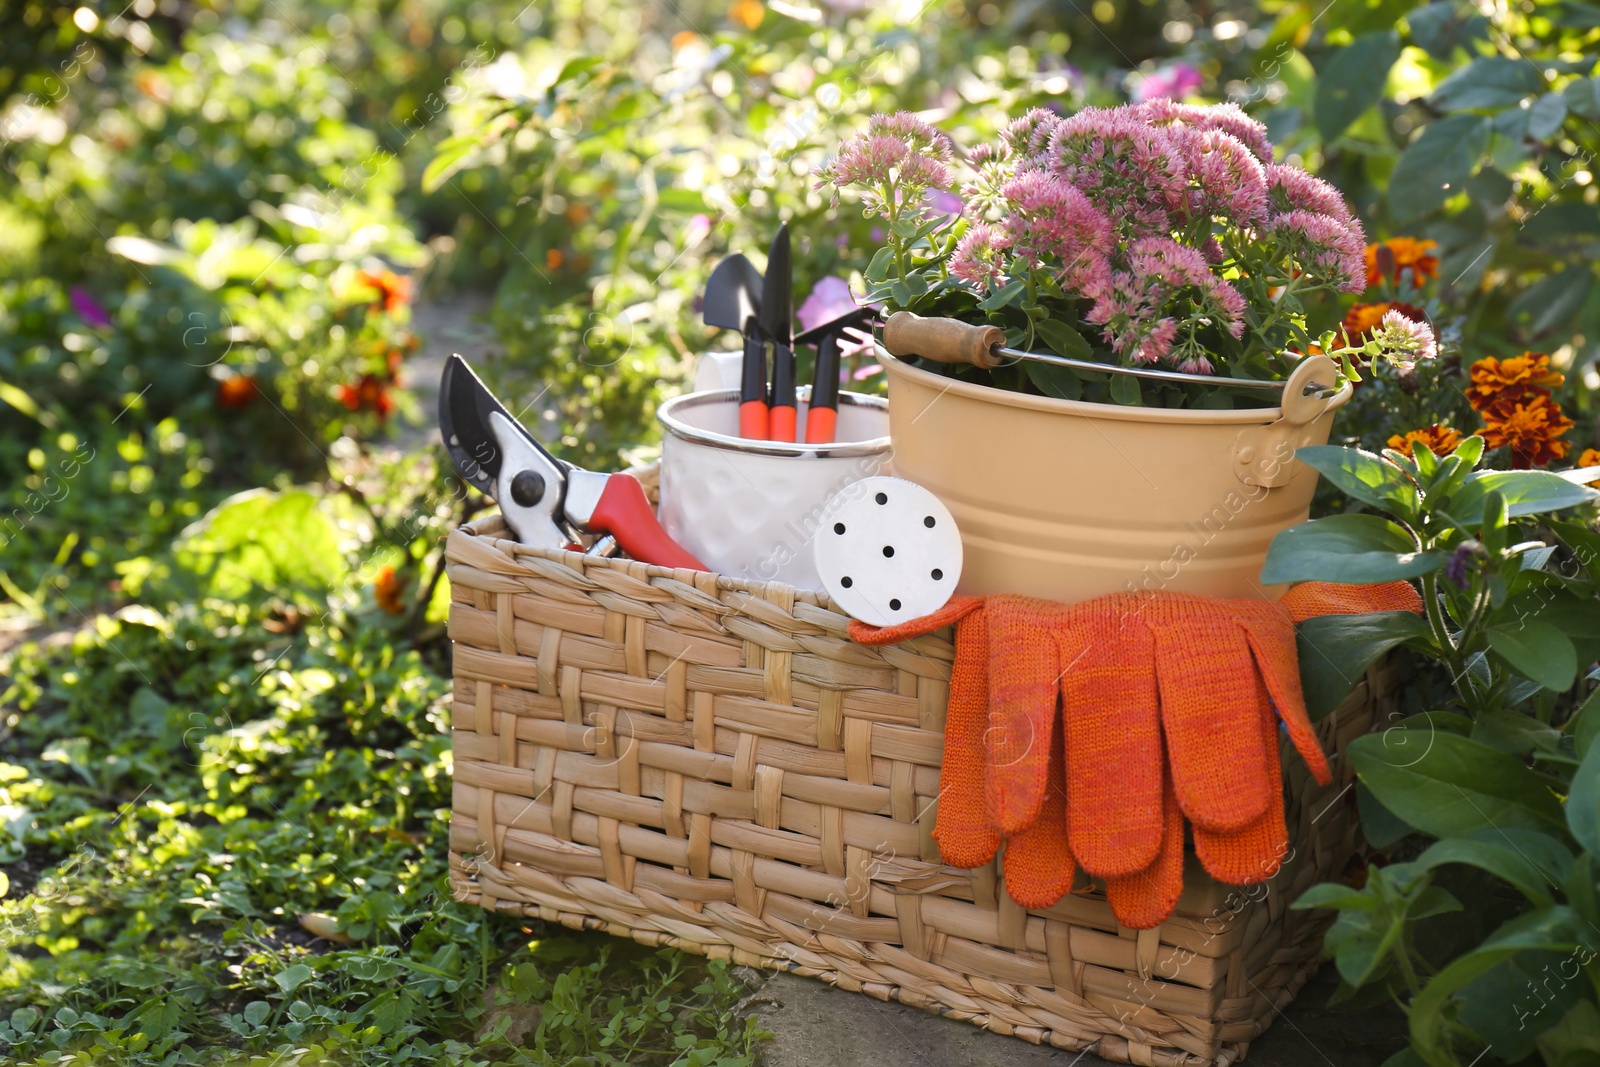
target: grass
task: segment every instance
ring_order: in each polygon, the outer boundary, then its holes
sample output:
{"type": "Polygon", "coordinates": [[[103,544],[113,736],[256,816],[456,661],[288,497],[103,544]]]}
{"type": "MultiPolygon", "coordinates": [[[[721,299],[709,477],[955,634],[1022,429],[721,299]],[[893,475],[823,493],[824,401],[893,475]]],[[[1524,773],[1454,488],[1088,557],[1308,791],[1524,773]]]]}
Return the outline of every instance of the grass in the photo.
{"type": "Polygon", "coordinates": [[[349,592],[356,572],[324,574],[318,603],[305,587],[241,597],[212,595],[225,568],[186,572],[177,553],[145,600],[52,641],[25,643],[0,660],[0,971],[0,1059],[19,1064],[353,1063],[534,1064],[749,1064],[762,1031],[736,1011],[745,985],[726,965],[491,914],[451,901],[446,876],[450,773],[448,652],[436,637],[413,643],[384,613],[349,592]],[[162,588],[188,591],[156,609],[162,588]]]}

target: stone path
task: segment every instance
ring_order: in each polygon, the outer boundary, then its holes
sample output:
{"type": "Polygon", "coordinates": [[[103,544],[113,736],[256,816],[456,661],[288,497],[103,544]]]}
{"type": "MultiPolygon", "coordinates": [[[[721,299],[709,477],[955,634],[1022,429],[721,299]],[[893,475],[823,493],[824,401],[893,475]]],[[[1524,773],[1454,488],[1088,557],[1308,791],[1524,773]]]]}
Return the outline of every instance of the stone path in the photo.
{"type": "MultiPolygon", "coordinates": [[[[1045,1067],[1103,1067],[1107,1062],[1091,1054],[1066,1052],[983,1031],[967,1023],[945,1019],[896,1003],[886,1003],[794,975],[780,974],[770,977],[752,1000],[760,1023],[776,1035],[763,1052],[764,1067],[1045,1067]]],[[[1405,1019],[1394,1006],[1357,1012],[1330,1011],[1324,1005],[1339,983],[1332,965],[1326,965],[1292,1004],[1250,1048],[1244,1067],[1377,1067],[1406,1044],[1405,1019]]]]}
{"type": "Polygon", "coordinates": [[[406,360],[405,384],[414,395],[420,411],[421,423],[399,429],[392,445],[404,453],[438,442],[437,415],[438,387],[445,360],[452,353],[459,353],[470,363],[480,363],[489,351],[498,346],[496,334],[488,319],[493,297],[490,293],[466,291],[439,295],[417,305],[413,310],[411,329],[422,338],[422,346],[406,360]]]}

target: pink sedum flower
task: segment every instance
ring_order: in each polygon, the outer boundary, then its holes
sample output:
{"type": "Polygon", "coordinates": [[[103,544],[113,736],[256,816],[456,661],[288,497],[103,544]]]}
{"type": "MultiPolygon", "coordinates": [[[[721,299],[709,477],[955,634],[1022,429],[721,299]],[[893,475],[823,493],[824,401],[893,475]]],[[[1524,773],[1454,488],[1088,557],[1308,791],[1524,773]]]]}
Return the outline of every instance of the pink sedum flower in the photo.
{"type": "Polygon", "coordinates": [[[884,207],[880,202],[883,188],[892,182],[896,183],[900,195],[917,194],[926,189],[948,190],[954,180],[949,165],[953,148],[948,136],[909,112],[900,112],[890,115],[881,114],[870,117],[867,133],[844,144],[837,155],[824,168],[821,185],[831,184],[836,188],[854,187],[864,192],[869,214],[884,207]]]}
{"type": "Polygon", "coordinates": [[[1143,78],[1135,89],[1135,98],[1141,101],[1162,98],[1180,100],[1198,91],[1204,83],[1203,77],[1198,69],[1186,63],[1178,62],[1158,70],[1143,78]]]}
{"type": "Polygon", "coordinates": [[[1239,226],[1253,226],[1265,220],[1268,212],[1268,187],[1262,164],[1242,141],[1230,134],[1217,130],[1204,130],[1187,126],[1173,128],[1171,137],[1182,155],[1190,182],[1187,192],[1187,209],[1191,217],[1221,216],[1239,226]]]}
{"type": "Polygon", "coordinates": [[[981,292],[988,292],[1000,284],[1004,276],[1004,267],[1010,245],[1010,238],[998,228],[986,223],[978,223],[971,226],[960,241],[949,263],[949,271],[951,275],[975,287],[981,292]]]}
{"type": "Polygon", "coordinates": [[[1167,237],[1147,237],[1134,242],[1129,248],[1126,269],[1114,271],[1109,286],[1086,317],[1089,322],[1103,327],[1103,335],[1114,351],[1134,362],[1151,363],[1170,355],[1176,336],[1176,323],[1168,312],[1175,307],[1184,310],[1183,319],[1205,318],[1221,326],[1236,338],[1242,335],[1245,298],[1229,283],[1215,276],[1202,252],[1167,237]]]}
{"type": "Polygon", "coordinates": [[[1132,357],[1134,362],[1145,364],[1155,363],[1166,357],[1170,353],[1177,334],[1177,323],[1172,317],[1162,318],[1144,337],[1132,357]]]}
{"type": "Polygon", "coordinates": [[[1009,208],[1002,223],[1016,253],[1037,261],[1059,263],[1059,279],[1063,288],[1093,295],[1104,289],[1110,271],[1105,255],[1111,244],[1111,223],[1075,186],[1058,176],[1041,171],[1031,171],[1009,180],[1001,189],[1009,208]]]}
{"type": "Polygon", "coordinates": [[[909,151],[905,143],[889,136],[869,135],[848,141],[825,169],[826,177],[837,186],[853,185],[870,188],[885,183],[890,179],[892,171],[902,163],[909,151]]]}
{"type": "Polygon", "coordinates": [[[1267,227],[1267,235],[1286,244],[1299,271],[1309,274],[1343,292],[1360,293],[1366,289],[1365,236],[1357,220],[1343,221],[1328,215],[1300,209],[1273,217],[1267,227]]]}
{"type": "Polygon", "coordinates": [[[1229,134],[1245,144],[1263,165],[1273,160],[1273,149],[1264,125],[1248,116],[1236,104],[1196,105],[1179,103],[1168,99],[1150,99],[1139,106],[1146,121],[1158,126],[1187,126],[1202,130],[1213,130],[1229,134]]]}
{"type": "Polygon", "coordinates": [[[1034,108],[1007,125],[1000,133],[1001,143],[1009,153],[1022,157],[1039,156],[1045,154],[1051,135],[1063,120],[1056,113],[1044,108],[1034,108]]]}
{"type": "Polygon", "coordinates": [[[1326,215],[1346,224],[1354,222],[1354,215],[1344,198],[1337,189],[1327,182],[1295,167],[1273,164],[1264,168],[1269,201],[1273,210],[1278,213],[1300,210],[1326,215]]]}
{"type": "Polygon", "coordinates": [[[1433,331],[1427,323],[1416,321],[1395,310],[1387,311],[1370,338],[1383,349],[1383,357],[1402,370],[1411,370],[1417,361],[1437,359],[1437,342],[1433,331]]]}
{"type": "Polygon", "coordinates": [[[1167,233],[1173,228],[1172,214],[1184,211],[1187,177],[1181,158],[1165,131],[1147,124],[1136,105],[1110,109],[1087,108],[1058,124],[1049,139],[1051,171],[1072,183],[1095,203],[1104,205],[1118,234],[1127,237],[1167,233]]]}

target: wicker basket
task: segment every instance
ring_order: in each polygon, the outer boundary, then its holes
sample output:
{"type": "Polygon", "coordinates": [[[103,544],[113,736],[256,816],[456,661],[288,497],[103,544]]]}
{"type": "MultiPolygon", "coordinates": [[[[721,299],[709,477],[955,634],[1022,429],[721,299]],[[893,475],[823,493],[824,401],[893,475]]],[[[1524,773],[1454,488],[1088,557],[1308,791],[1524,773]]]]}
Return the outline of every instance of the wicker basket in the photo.
{"type": "Polygon", "coordinates": [[[876,650],[847,640],[847,620],[821,596],[767,584],[521,546],[493,516],[453,533],[448,542],[455,691],[452,881],[458,898],[495,910],[805,975],[1042,1043],[1129,1063],[1175,1067],[1232,1064],[1317,968],[1327,916],[1287,908],[1304,887],[1341,874],[1358,846],[1346,744],[1391,710],[1392,668],[1376,669],[1317,730],[1341,780],[1320,789],[1295,755],[1285,754],[1288,819],[1296,850],[1273,881],[1246,890],[1216,884],[1189,859],[1184,895],[1172,919],[1146,932],[1119,928],[1098,885],[1086,879],[1048,911],[1025,911],[1007,897],[994,864],[971,872],[942,865],[932,836],[952,648],[947,632],[876,650]]]}

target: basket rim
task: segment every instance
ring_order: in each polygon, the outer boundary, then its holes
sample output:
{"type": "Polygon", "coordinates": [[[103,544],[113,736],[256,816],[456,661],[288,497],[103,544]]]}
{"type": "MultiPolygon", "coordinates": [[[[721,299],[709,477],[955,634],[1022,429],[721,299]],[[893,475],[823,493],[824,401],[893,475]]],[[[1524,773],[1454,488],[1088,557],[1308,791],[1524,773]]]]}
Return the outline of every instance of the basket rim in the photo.
{"type": "MultiPolygon", "coordinates": [[[[848,619],[848,615],[824,592],[801,589],[779,581],[764,581],[735,578],[715,571],[696,571],[649,564],[635,560],[593,555],[567,549],[531,546],[508,537],[509,528],[500,512],[493,512],[459,525],[454,532],[490,542],[492,546],[515,562],[518,556],[529,556],[561,563],[580,572],[600,564],[607,569],[638,574],[640,568],[651,578],[665,578],[682,581],[694,584],[692,575],[705,574],[713,575],[718,591],[742,592],[764,600],[776,600],[791,597],[794,602],[807,604],[827,610],[848,619]]],[[[450,557],[448,541],[445,554],[450,557]]]]}

